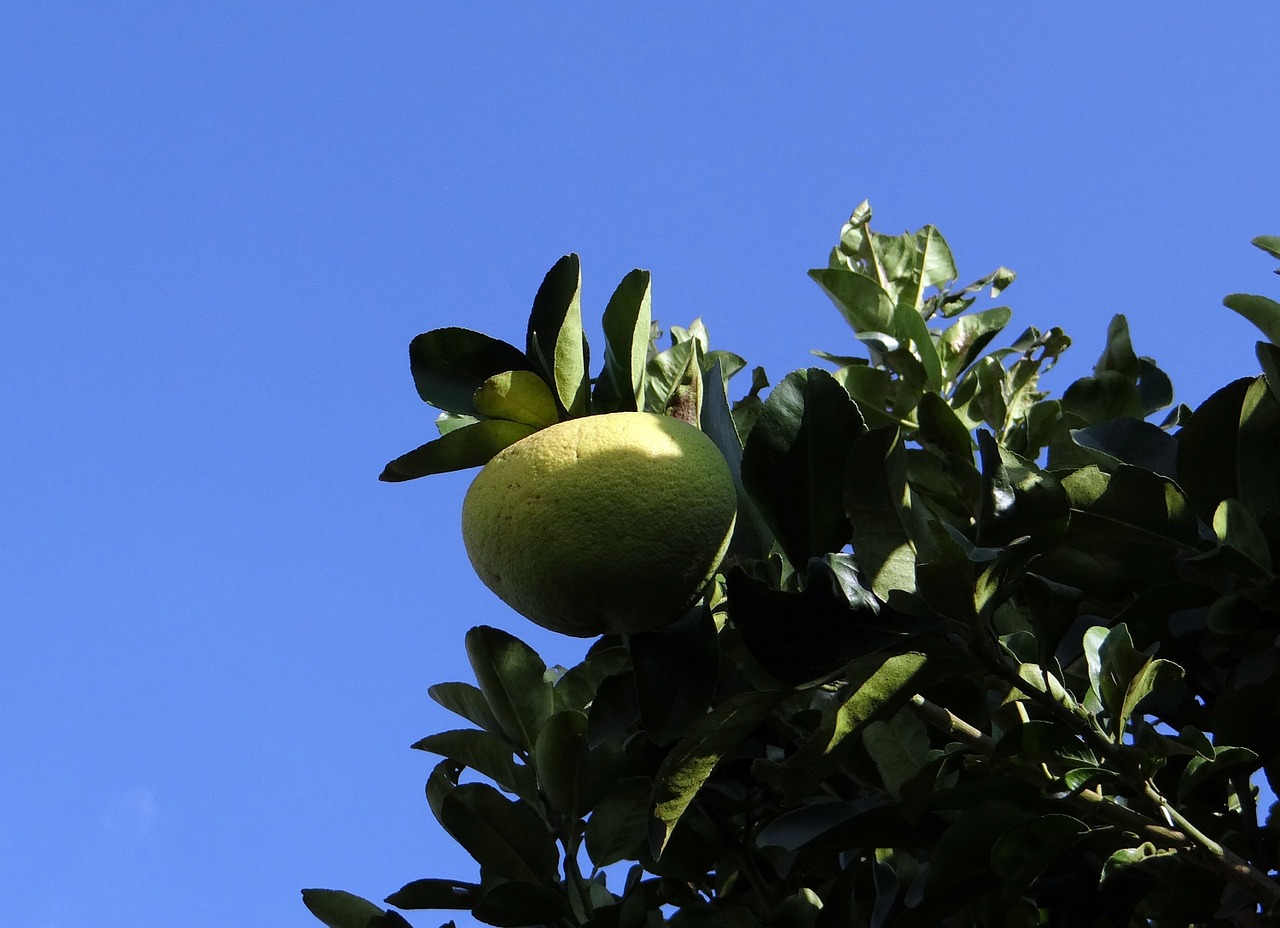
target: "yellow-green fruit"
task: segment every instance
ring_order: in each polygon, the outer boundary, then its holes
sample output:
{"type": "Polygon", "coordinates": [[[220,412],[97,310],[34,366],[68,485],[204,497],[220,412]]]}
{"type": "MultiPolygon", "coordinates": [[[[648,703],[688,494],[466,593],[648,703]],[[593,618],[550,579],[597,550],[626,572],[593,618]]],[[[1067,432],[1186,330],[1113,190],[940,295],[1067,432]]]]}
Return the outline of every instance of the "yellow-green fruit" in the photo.
{"type": "Polygon", "coordinates": [[[675,622],[693,604],[722,559],[735,523],[736,494],[727,463],[713,442],[696,427],[677,419],[646,413],[624,412],[575,418],[540,430],[501,451],[478,473],[463,502],[463,536],[472,565],[483,582],[514,610],[547,629],[579,637],[650,630],[675,622]]]}

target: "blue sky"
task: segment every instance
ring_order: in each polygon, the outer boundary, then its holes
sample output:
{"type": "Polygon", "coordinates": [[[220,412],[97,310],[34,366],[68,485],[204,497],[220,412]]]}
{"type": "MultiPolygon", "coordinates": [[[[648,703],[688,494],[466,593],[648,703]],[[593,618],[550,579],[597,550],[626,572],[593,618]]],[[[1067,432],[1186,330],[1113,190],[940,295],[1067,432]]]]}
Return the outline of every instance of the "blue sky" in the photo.
{"type": "Polygon", "coordinates": [[[383,462],[431,436],[431,411],[417,400],[407,371],[407,340],[428,328],[460,324],[517,342],[541,274],[565,251],[581,253],[590,317],[631,267],[653,270],[655,314],[667,324],[703,317],[715,343],[781,375],[810,363],[809,348],[848,352],[854,339],[804,271],[822,264],[851,208],[870,197],[882,232],[938,224],[970,279],[1005,263],[1021,275],[1006,295],[1022,325],[1063,325],[1076,341],[1053,382],[1058,388],[1093,365],[1110,315],[1127,313],[1139,353],[1156,357],[1192,405],[1229,379],[1256,372],[1251,326],[1220,307],[1227,291],[1276,293],[1273,262],[1247,244],[1253,235],[1280,232],[1280,196],[1273,165],[1280,123],[1273,68],[1280,7],[1270,3],[556,4],[62,2],[17,0],[0,11],[0,598],[5,632],[1,664],[0,927],[313,925],[296,894],[301,886],[338,886],[377,898],[422,875],[470,878],[474,868],[433,823],[421,791],[432,761],[407,745],[455,722],[426,697],[430,683],[469,678],[461,638],[472,624],[495,624],[527,638],[552,662],[573,663],[585,644],[539,632],[507,610],[470,573],[457,524],[469,473],[391,486],[375,481],[383,462]]]}

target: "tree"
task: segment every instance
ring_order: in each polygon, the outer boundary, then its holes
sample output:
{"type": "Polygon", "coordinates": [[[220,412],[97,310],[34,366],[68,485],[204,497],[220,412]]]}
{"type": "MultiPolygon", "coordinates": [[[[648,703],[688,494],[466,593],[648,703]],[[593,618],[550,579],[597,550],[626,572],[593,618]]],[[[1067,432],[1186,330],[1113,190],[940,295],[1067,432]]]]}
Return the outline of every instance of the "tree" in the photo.
{"type": "MultiPolygon", "coordinates": [[[[430,695],[470,725],[424,737],[414,747],[442,758],[428,777],[427,798],[440,824],[479,864],[479,880],[419,879],[388,896],[390,911],[344,892],[306,890],[306,905],[332,928],[405,925],[396,909],[467,909],[486,924],[647,928],[651,926],[1084,926],[1277,924],[1277,819],[1258,815],[1260,782],[1280,783],[1280,304],[1244,294],[1224,300],[1270,337],[1256,346],[1263,374],[1231,381],[1194,410],[1174,403],[1169,377],[1133,348],[1124,316],[1115,316],[1094,371],[1051,398],[1038,381],[1070,343],[1062,331],[1029,329],[991,351],[1012,318],[1008,307],[986,305],[1015,278],[1002,267],[962,288],[949,246],[933,226],[895,237],[872,231],[866,202],[845,223],[827,266],[810,272],[866,347],[867,358],[818,354],[831,367],[794,371],[773,387],[756,367],[747,393],[730,405],[726,385],[747,363],[710,346],[702,323],[670,330],[670,346],[658,350],[644,271],[626,277],[604,311],[605,367],[589,379],[574,255],[553,267],[535,298],[525,350],[457,327],[418,335],[409,352],[421,398],[442,409],[439,438],[389,463],[383,479],[400,480],[481,464],[523,432],[474,397],[513,370],[534,372],[556,397],[560,418],[631,408],[695,420],[720,448],[739,481],[739,523],[720,573],[694,610],[661,631],[596,639],[578,666],[547,668],[528,645],[492,627],[472,628],[465,644],[477,681],[437,684],[430,695]]],[[[1280,259],[1280,238],[1254,242],[1280,259]]]]}

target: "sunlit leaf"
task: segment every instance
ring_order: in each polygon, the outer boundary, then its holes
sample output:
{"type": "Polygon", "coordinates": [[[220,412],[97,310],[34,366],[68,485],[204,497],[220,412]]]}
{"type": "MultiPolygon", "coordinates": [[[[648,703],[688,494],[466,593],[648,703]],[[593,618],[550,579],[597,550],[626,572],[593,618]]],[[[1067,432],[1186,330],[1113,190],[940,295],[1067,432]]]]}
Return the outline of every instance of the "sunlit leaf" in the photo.
{"type": "Polygon", "coordinates": [[[604,366],[595,388],[593,399],[598,411],[635,411],[644,409],[645,383],[651,321],[650,273],[637,268],[625,276],[611,297],[603,315],[605,342],[604,366]]]}
{"type": "Polygon", "coordinates": [[[661,855],[677,825],[698,792],[727,753],[736,747],[768,714],[781,698],[781,694],[767,691],[748,691],[730,697],[696,722],[667,755],[657,773],[654,786],[654,809],[650,835],[650,843],[655,858],[661,855]]]}
{"type": "Polygon", "coordinates": [[[589,383],[587,342],[582,329],[580,296],[581,278],[579,258],[575,253],[560,259],[546,275],[535,297],[527,327],[527,354],[534,367],[547,383],[552,384],[558,405],[565,414],[575,416],[586,413],[589,383]]]}
{"type": "Polygon", "coordinates": [[[539,428],[545,427],[558,421],[555,399],[545,381],[533,372],[520,370],[504,372],[490,377],[477,389],[474,399],[475,408],[481,415],[496,419],[505,419],[539,428]]]}

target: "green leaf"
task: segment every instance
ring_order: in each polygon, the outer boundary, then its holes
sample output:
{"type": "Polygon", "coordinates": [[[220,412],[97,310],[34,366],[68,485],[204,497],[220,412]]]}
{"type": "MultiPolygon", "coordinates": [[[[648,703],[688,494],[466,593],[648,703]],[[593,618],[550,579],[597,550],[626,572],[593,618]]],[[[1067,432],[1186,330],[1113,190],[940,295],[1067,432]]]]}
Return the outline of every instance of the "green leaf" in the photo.
{"type": "Polygon", "coordinates": [[[1127,625],[1120,624],[1110,629],[1099,626],[1092,627],[1084,635],[1084,650],[1088,666],[1091,688],[1111,718],[1111,735],[1117,743],[1123,738],[1128,722],[1144,699],[1159,687],[1177,681],[1184,674],[1181,668],[1168,661],[1154,659],[1150,654],[1135,650],[1127,625]]]}
{"type": "Polygon", "coordinates": [[[542,428],[557,422],[559,418],[554,397],[543,379],[533,372],[520,370],[504,372],[490,377],[477,389],[474,399],[475,408],[482,415],[490,418],[509,420],[538,428],[542,428]]]}
{"type": "Polygon", "coordinates": [[[330,928],[412,928],[406,920],[396,912],[388,912],[361,897],[342,891],[323,889],[303,889],[302,896],[304,904],[313,915],[330,928]]]}
{"type": "Polygon", "coordinates": [[[420,879],[409,883],[396,892],[387,897],[386,903],[400,909],[412,910],[423,909],[445,909],[470,910],[479,899],[480,886],[478,884],[442,879],[420,879]]]}
{"type": "Polygon", "coordinates": [[[644,409],[646,370],[652,320],[649,271],[636,269],[624,277],[607,304],[602,321],[605,338],[604,366],[595,388],[593,399],[598,411],[638,411],[644,409]]]}
{"type": "Polygon", "coordinates": [[[1239,314],[1259,328],[1272,344],[1280,344],[1280,303],[1266,297],[1258,295],[1236,293],[1226,296],[1223,300],[1223,305],[1239,314]]]}
{"type": "Polygon", "coordinates": [[[1127,320],[1122,314],[1117,314],[1110,321],[1107,334],[1107,343],[1103,353],[1094,369],[1095,376],[1107,371],[1115,371],[1136,384],[1141,371],[1140,361],[1133,350],[1127,320]]]}
{"type": "Polygon", "coordinates": [[[996,307],[990,309],[962,316],[942,333],[938,342],[939,353],[942,364],[942,373],[944,381],[953,381],[976,360],[983,350],[1008,323],[1012,316],[1012,310],[1007,307],[996,307]]]}
{"type": "Polygon", "coordinates": [[[1231,547],[1252,561],[1265,572],[1269,572],[1272,560],[1267,539],[1257,522],[1243,504],[1233,499],[1226,499],[1220,504],[1214,515],[1212,526],[1220,543],[1231,547]]]}
{"type": "Polygon", "coordinates": [[[632,635],[628,642],[634,674],[640,718],[651,740],[658,745],[672,744],[683,735],[691,723],[707,712],[716,686],[719,663],[719,649],[716,628],[709,606],[699,604],[680,620],[664,629],[632,635]]]}
{"type": "Polygon", "coordinates": [[[915,308],[905,303],[899,303],[895,310],[894,328],[893,333],[900,341],[909,342],[911,352],[920,363],[926,375],[925,385],[929,388],[935,390],[941,389],[943,380],[942,367],[932,336],[927,327],[925,320],[915,308]]]}
{"type": "Polygon", "coordinates": [[[698,341],[690,339],[678,343],[651,358],[646,366],[646,387],[645,410],[660,414],[665,413],[688,374],[697,369],[697,357],[698,341]]]}
{"type": "Polygon", "coordinates": [[[745,444],[741,467],[743,481],[793,566],[802,566],[810,557],[841,550],[849,540],[849,525],[841,506],[843,463],[856,439],[866,431],[860,412],[843,388],[826,371],[813,368],[789,374],[771,393],[745,444]]]}
{"type": "Polygon", "coordinates": [[[538,731],[553,709],[552,685],[545,680],[546,665],[527,644],[501,630],[486,626],[470,629],[465,638],[466,651],[481,690],[493,714],[512,743],[525,752],[531,750],[536,741],[538,731]]]}
{"type": "Polygon", "coordinates": [[[516,928],[533,925],[553,925],[573,916],[568,897],[561,891],[542,884],[520,880],[506,880],[489,885],[472,913],[475,918],[487,924],[504,928],[516,928]]]}
{"type": "Polygon", "coordinates": [[[476,391],[488,378],[505,371],[532,369],[529,359],[514,346],[484,334],[457,327],[447,327],[420,334],[411,341],[409,351],[411,372],[419,395],[427,403],[452,413],[477,414],[473,399],[476,391]]]}
{"type": "Polygon", "coordinates": [[[586,848],[595,867],[603,867],[627,859],[635,859],[647,841],[650,817],[648,804],[652,791],[652,782],[646,777],[632,777],[619,781],[600,799],[587,822],[585,829],[586,848]]]}
{"type": "Polygon", "coordinates": [[[1122,417],[1084,428],[1070,430],[1071,439],[1081,447],[1096,452],[1095,458],[1109,470],[1120,462],[1140,467],[1171,479],[1177,479],[1178,441],[1161,428],[1137,418],[1122,417]]]}
{"type": "Polygon", "coordinates": [[[938,394],[930,392],[922,396],[917,410],[918,428],[917,438],[924,444],[944,454],[951,454],[962,460],[972,460],[973,450],[973,439],[969,431],[945,400],[938,394]]]}
{"type": "Polygon", "coordinates": [[[618,756],[605,745],[595,751],[589,750],[587,742],[587,715],[579,710],[564,710],[549,717],[539,732],[534,754],[539,783],[554,807],[570,817],[579,818],[591,810],[609,784],[617,768],[618,756]]]}
{"type": "Polygon", "coordinates": [[[1185,800],[1187,796],[1213,779],[1231,772],[1250,773],[1258,767],[1258,753],[1246,748],[1231,746],[1214,746],[1214,757],[1209,759],[1199,756],[1193,757],[1184,770],[1179,780],[1177,793],[1179,801],[1185,800]]]}
{"type": "Polygon", "coordinates": [[[741,471],[743,447],[727,398],[724,373],[720,365],[716,363],[706,371],[703,380],[704,395],[699,424],[703,432],[711,438],[725,458],[734,482],[738,505],[738,515],[727,556],[763,559],[773,544],[773,535],[755,503],[744,486],[741,471]]]}
{"type": "Polygon", "coordinates": [[[633,672],[628,671],[611,675],[601,681],[588,712],[588,745],[593,748],[600,746],[619,733],[625,731],[639,722],[639,711],[633,672]]]}
{"type": "Polygon", "coordinates": [[[431,686],[428,690],[428,695],[441,706],[493,734],[503,735],[504,731],[489,707],[482,692],[476,687],[470,684],[461,682],[446,682],[431,686]]]}
{"type": "Polygon", "coordinates": [[[553,837],[535,808],[521,800],[509,800],[493,788],[481,783],[466,783],[458,786],[444,797],[441,804],[440,822],[449,833],[488,873],[504,878],[537,882],[554,882],[557,878],[558,851],[553,837]]]}
{"type": "Polygon", "coordinates": [[[1260,341],[1255,344],[1255,352],[1273,397],[1280,401],[1280,347],[1266,342],[1260,341]]]}
{"type": "Polygon", "coordinates": [[[1280,237],[1274,236],[1265,235],[1256,237],[1251,240],[1251,244],[1266,252],[1275,258],[1280,259],[1280,237]]]}
{"type": "Polygon", "coordinates": [[[907,305],[918,314],[924,304],[924,292],[931,287],[940,287],[957,278],[958,274],[951,251],[945,240],[934,226],[926,225],[914,237],[918,256],[915,261],[915,271],[904,286],[898,303],[907,305]]]}
{"type": "Polygon", "coordinates": [[[1179,443],[1178,468],[1179,481],[1198,516],[1207,523],[1211,521],[1219,504],[1226,498],[1240,498],[1237,468],[1240,415],[1245,399],[1253,383],[1253,378],[1241,378],[1217,390],[1200,405],[1177,435],[1179,443]]]}
{"type": "Polygon", "coordinates": [[[530,800],[537,796],[537,789],[532,770],[524,765],[516,763],[511,744],[497,735],[474,729],[458,729],[430,735],[411,745],[414,749],[438,754],[487,776],[508,792],[530,800]]]}
{"type": "Polygon", "coordinates": [[[1118,850],[1111,855],[1103,865],[1101,873],[1101,883],[1105,884],[1115,879],[1130,868],[1149,865],[1162,859],[1171,860],[1180,853],[1174,849],[1157,849],[1153,843],[1147,842],[1139,846],[1118,850]]]}
{"type": "Polygon", "coordinates": [[[847,457],[843,478],[843,508],[850,520],[854,550],[859,566],[876,596],[887,603],[893,591],[914,593],[917,543],[928,540],[925,517],[916,507],[907,480],[906,459],[900,433],[897,428],[883,428],[868,432],[857,439],[847,457]]]}
{"type": "Polygon", "coordinates": [[[630,670],[630,658],[626,647],[615,645],[594,650],[581,662],[568,670],[556,680],[553,689],[556,709],[576,709],[585,711],[596,698],[599,687],[604,679],[612,675],[630,670]]]}
{"type": "Polygon", "coordinates": [[[1263,377],[1258,377],[1250,385],[1242,402],[1240,414],[1238,456],[1238,481],[1240,502],[1259,520],[1268,511],[1280,512],[1280,403],[1271,392],[1263,377]]]}
{"type": "Polygon", "coordinates": [[[675,745],[664,759],[655,777],[653,818],[651,822],[650,843],[654,857],[660,857],[673,832],[698,792],[724,757],[764,720],[782,698],[782,694],[768,691],[748,691],[731,696],[693,724],[682,740],[675,745]]]}
{"type": "Polygon", "coordinates": [[[730,618],[747,649],[772,677],[789,686],[801,687],[825,681],[854,657],[888,649],[899,649],[912,635],[921,632],[921,623],[888,610],[883,611],[869,592],[861,587],[854,570],[849,583],[842,583],[836,571],[849,563],[845,556],[832,555],[825,559],[811,559],[807,565],[805,586],[799,594],[777,590],[753,578],[742,568],[734,568],[726,577],[730,618]]]}
{"type": "Polygon", "coordinates": [[[876,766],[886,789],[894,798],[898,798],[903,785],[916,775],[929,759],[930,741],[925,725],[911,709],[905,707],[888,720],[869,723],[862,733],[863,743],[876,766]]]}
{"type": "Polygon", "coordinates": [[[810,270],[809,275],[831,299],[855,333],[873,332],[892,333],[894,329],[894,300],[874,279],[852,270],[828,268],[810,270]]]}
{"type": "Polygon", "coordinates": [[[401,482],[435,474],[482,466],[503,449],[536,431],[533,426],[493,418],[451,431],[393,460],[386,465],[379,478],[382,482],[401,482]]]}
{"type": "Polygon", "coordinates": [[[527,336],[527,353],[535,368],[547,383],[553,384],[557,401],[562,411],[572,417],[586,414],[589,383],[587,342],[582,328],[580,295],[581,283],[580,263],[577,254],[569,254],[560,259],[546,275],[535,297],[528,323],[527,336]]]}
{"type": "Polygon", "coordinates": [[[1120,417],[1142,418],[1144,411],[1143,404],[1134,381],[1114,370],[1102,370],[1094,376],[1082,378],[1070,385],[1064,393],[1061,400],[1063,411],[1080,417],[1088,424],[1096,424],[1120,417]]]}
{"type": "Polygon", "coordinates": [[[1000,836],[992,847],[991,862],[993,871],[1005,881],[1002,890],[1002,897],[1007,900],[1015,899],[1028,890],[1043,871],[1072,849],[1088,834],[1090,829],[1084,822],[1069,816],[1057,814],[1046,814],[1014,826],[1000,836]]]}
{"type": "Polygon", "coordinates": [[[1006,449],[987,430],[979,430],[978,438],[982,464],[983,501],[978,524],[978,545],[992,547],[1006,545],[1023,536],[1033,536],[1036,543],[1042,545],[1052,542],[1066,530],[1070,513],[1070,501],[1060,482],[1050,474],[1006,449]]]}
{"type": "Polygon", "coordinates": [[[384,914],[384,910],[373,903],[345,891],[322,889],[304,889],[302,893],[303,901],[309,911],[330,928],[367,928],[371,920],[384,914]]]}

